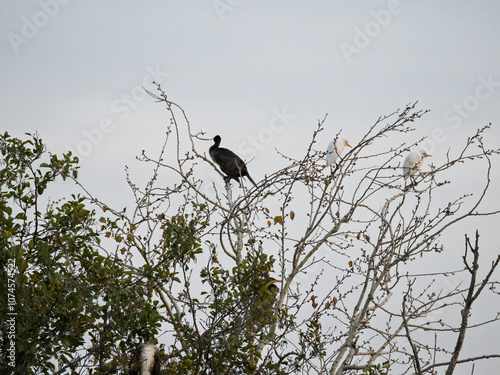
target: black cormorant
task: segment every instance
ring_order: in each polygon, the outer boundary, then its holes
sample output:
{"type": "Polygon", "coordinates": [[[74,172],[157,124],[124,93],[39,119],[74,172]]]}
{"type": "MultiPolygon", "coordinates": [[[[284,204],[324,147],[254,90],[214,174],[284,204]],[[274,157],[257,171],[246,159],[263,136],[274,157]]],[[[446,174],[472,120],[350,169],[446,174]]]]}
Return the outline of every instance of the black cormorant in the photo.
{"type": "Polygon", "coordinates": [[[225,175],[224,180],[227,184],[231,178],[236,180],[240,184],[239,178],[245,176],[253,183],[253,185],[257,186],[253,180],[248,173],[247,168],[244,162],[241,158],[231,151],[227,149],[219,147],[222,138],[218,135],[214,137],[214,145],[210,146],[209,153],[214,162],[219,165],[220,168],[225,175]]]}

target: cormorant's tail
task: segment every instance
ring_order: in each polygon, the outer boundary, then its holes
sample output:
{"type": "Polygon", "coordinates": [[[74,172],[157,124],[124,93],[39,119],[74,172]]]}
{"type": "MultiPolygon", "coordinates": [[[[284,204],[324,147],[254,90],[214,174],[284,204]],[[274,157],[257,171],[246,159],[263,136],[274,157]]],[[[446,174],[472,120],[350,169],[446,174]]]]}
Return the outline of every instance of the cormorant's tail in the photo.
{"type": "Polygon", "coordinates": [[[257,185],[248,173],[247,175],[248,179],[253,183],[253,185],[257,187],[257,185]]]}

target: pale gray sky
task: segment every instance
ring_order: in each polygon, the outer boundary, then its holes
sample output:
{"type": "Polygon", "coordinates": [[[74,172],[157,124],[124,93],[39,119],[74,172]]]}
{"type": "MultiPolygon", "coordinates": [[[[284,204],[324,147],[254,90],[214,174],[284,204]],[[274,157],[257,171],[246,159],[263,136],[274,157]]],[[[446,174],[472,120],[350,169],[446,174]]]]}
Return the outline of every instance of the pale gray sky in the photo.
{"type": "MultiPolygon", "coordinates": [[[[275,147],[290,154],[302,151],[319,119],[327,114],[324,148],[340,128],[352,144],[380,116],[418,100],[420,108],[432,111],[416,124],[418,130],[408,138],[409,143],[423,136],[431,137],[426,149],[440,159],[450,147],[455,147],[479,127],[492,121],[493,127],[488,138],[489,146],[499,147],[500,51],[500,4],[499,0],[442,2],[432,1],[277,1],[212,0],[179,2],[154,0],[146,2],[117,0],[102,2],[59,0],[22,1],[4,0],[0,4],[0,106],[1,130],[16,135],[38,131],[53,152],[75,150],[81,156],[82,182],[103,199],[122,206],[131,197],[124,182],[123,165],[138,166],[133,157],[145,149],[155,154],[161,143],[167,119],[165,110],[142,92],[140,86],[150,86],[152,80],[161,81],[170,98],[185,108],[194,129],[207,131],[209,137],[221,133],[224,146],[235,150],[247,159],[254,157],[249,167],[255,180],[274,170],[275,147]]],[[[492,255],[500,250],[495,235],[498,219],[481,224],[482,235],[492,255]]],[[[494,347],[500,347],[498,331],[487,340],[494,347]]],[[[488,373],[488,362],[476,367],[476,373],[488,373]]],[[[500,204],[494,195],[488,204],[500,204]]],[[[496,176],[494,183],[498,192],[500,181],[496,176]]],[[[463,184],[474,184],[463,175],[463,184]]]]}

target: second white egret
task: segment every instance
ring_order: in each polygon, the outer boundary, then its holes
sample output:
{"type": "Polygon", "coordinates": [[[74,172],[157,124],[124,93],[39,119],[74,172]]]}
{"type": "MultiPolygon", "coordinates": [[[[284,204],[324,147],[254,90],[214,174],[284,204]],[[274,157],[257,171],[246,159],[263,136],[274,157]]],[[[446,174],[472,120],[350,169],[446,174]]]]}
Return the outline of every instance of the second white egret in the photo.
{"type": "Polygon", "coordinates": [[[423,163],[425,157],[429,157],[433,155],[427,154],[425,150],[421,149],[421,150],[411,152],[404,160],[403,169],[403,176],[405,180],[409,177],[415,175],[421,167],[423,163]]]}
{"type": "Polygon", "coordinates": [[[353,148],[349,144],[347,140],[343,138],[336,138],[332,140],[328,146],[326,155],[326,159],[327,165],[330,165],[334,163],[342,153],[347,145],[349,147],[353,148]]]}

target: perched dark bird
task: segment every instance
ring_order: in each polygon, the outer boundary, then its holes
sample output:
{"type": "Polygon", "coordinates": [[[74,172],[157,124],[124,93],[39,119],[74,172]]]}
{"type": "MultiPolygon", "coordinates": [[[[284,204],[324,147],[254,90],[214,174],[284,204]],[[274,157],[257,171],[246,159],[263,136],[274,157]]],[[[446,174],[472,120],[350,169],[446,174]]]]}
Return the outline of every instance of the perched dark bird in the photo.
{"type": "Polygon", "coordinates": [[[131,369],[129,373],[132,375],[160,375],[160,364],[158,348],[154,344],[150,343],[143,343],[138,346],[135,352],[130,365],[131,369]]]}
{"type": "Polygon", "coordinates": [[[259,332],[265,335],[263,328],[273,322],[276,318],[274,315],[274,307],[276,303],[280,288],[275,284],[280,281],[268,276],[267,281],[259,287],[252,306],[251,313],[254,320],[254,324],[252,328],[252,334],[259,332]]]}
{"type": "Polygon", "coordinates": [[[209,152],[210,156],[215,163],[218,164],[221,170],[225,175],[224,180],[227,184],[231,178],[236,180],[239,184],[240,182],[239,178],[246,176],[253,184],[253,185],[257,186],[253,180],[248,173],[247,168],[244,162],[241,158],[231,151],[227,149],[219,147],[222,138],[218,135],[214,137],[214,145],[210,146],[209,152]]]}
{"type": "Polygon", "coordinates": [[[267,289],[269,292],[273,297],[275,299],[279,291],[279,287],[276,285],[275,284],[280,282],[279,280],[272,278],[274,277],[269,277],[268,280],[267,289]]]}
{"type": "Polygon", "coordinates": [[[255,301],[254,305],[255,309],[259,312],[267,319],[271,313],[273,305],[275,304],[280,288],[275,284],[281,282],[273,277],[268,277],[267,281],[259,289],[255,301]]]}

